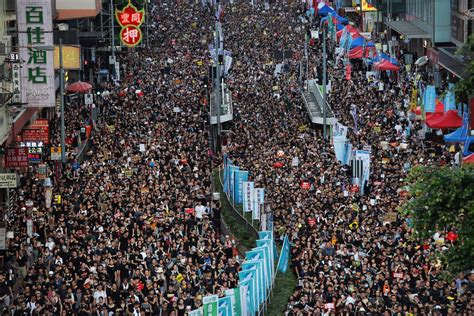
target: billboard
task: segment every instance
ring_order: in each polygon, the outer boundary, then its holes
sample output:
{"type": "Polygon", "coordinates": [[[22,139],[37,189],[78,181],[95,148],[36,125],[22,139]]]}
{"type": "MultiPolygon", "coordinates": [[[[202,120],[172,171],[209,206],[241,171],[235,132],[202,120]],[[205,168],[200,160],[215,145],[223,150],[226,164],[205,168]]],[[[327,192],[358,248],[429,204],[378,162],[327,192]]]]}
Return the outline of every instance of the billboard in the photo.
{"type": "MultiPolygon", "coordinates": [[[[68,46],[62,45],[63,69],[70,70],[77,70],[81,69],[80,54],[81,54],[80,47],[72,46],[68,46]]],[[[54,69],[60,69],[59,52],[59,46],[55,46],[54,51],[54,69]]]]}

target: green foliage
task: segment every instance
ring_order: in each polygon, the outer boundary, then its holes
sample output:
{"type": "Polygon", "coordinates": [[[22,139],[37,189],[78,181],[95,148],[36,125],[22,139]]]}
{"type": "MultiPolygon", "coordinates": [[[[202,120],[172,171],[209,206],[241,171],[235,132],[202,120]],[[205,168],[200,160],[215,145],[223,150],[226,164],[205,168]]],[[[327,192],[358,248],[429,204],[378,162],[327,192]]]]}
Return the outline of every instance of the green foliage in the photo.
{"type": "Polygon", "coordinates": [[[412,215],[416,237],[423,241],[429,238],[436,232],[446,232],[452,230],[456,231],[458,235],[458,240],[446,253],[436,254],[441,260],[447,264],[448,270],[454,273],[474,268],[474,168],[467,166],[461,168],[435,167],[416,167],[410,173],[409,179],[411,198],[402,208],[403,213],[412,215]]]}
{"type": "Polygon", "coordinates": [[[467,75],[457,83],[455,87],[455,91],[457,102],[462,102],[468,104],[469,98],[473,95],[474,91],[474,34],[471,35],[466,43],[458,52],[458,54],[463,56],[468,63],[466,71],[467,71],[467,75]]]}

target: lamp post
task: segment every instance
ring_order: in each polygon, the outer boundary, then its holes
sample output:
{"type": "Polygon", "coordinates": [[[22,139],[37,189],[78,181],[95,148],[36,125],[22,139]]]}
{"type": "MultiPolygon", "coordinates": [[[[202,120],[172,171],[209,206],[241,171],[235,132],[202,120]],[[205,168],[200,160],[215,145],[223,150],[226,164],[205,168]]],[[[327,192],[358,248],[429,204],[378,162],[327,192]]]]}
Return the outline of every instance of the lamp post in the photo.
{"type": "Polygon", "coordinates": [[[65,143],[65,122],[64,99],[64,78],[63,57],[62,42],[62,38],[59,38],[59,56],[60,78],[59,77],[60,84],[60,102],[61,122],[61,126],[60,130],[61,134],[61,161],[64,168],[64,166],[66,162],[66,155],[65,150],[66,152],[65,143]]]}
{"type": "Polygon", "coordinates": [[[327,139],[327,117],[326,104],[327,94],[326,89],[327,73],[327,69],[326,65],[327,61],[326,50],[326,29],[323,25],[323,135],[325,142],[327,139]]]}

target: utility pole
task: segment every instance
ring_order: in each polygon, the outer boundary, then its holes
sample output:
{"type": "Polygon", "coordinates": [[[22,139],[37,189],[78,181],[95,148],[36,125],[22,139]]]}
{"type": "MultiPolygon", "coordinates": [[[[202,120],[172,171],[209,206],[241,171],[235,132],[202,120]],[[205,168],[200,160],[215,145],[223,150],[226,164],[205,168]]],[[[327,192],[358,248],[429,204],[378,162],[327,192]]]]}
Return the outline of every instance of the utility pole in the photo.
{"type": "Polygon", "coordinates": [[[64,99],[64,79],[63,56],[62,43],[62,39],[60,36],[59,41],[59,52],[60,74],[60,79],[59,77],[60,85],[60,103],[61,121],[61,125],[60,129],[61,135],[61,161],[64,167],[66,162],[66,158],[65,137],[65,122],[64,99]]]}
{"type": "Polygon", "coordinates": [[[306,33],[305,38],[305,50],[306,68],[306,90],[309,91],[309,64],[308,47],[308,36],[306,33]]]}
{"type": "Polygon", "coordinates": [[[112,69],[112,72],[114,79],[116,75],[115,72],[115,64],[116,60],[115,53],[115,34],[114,30],[115,26],[115,21],[114,9],[113,0],[110,0],[110,10],[111,30],[111,45],[113,61],[114,61],[112,69]]]}
{"type": "Polygon", "coordinates": [[[219,28],[220,30],[219,11],[220,5],[216,5],[216,18],[215,30],[216,28],[215,35],[215,41],[216,61],[216,65],[215,92],[215,101],[217,105],[217,148],[219,148],[220,137],[221,129],[220,123],[221,107],[221,74],[219,58],[220,37],[219,28]]]}
{"type": "Polygon", "coordinates": [[[327,69],[326,62],[327,64],[326,41],[326,29],[323,25],[323,135],[325,142],[327,139],[327,123],[326,102],[327,94],[326,89],[327,73],[327,69]]]}

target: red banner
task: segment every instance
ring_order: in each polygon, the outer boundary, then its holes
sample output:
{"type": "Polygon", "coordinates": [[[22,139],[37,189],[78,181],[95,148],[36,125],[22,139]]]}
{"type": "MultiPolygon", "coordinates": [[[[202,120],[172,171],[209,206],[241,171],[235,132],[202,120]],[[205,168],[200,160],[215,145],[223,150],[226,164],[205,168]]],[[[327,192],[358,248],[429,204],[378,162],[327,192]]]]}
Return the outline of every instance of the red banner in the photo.
{"type": "Polygon", "coordinates": [[[6,149],[5,160],[5,167],[8,168],[24,168],[28,167],[29,160],[28,159],[28,148],[26,147],[23,147],[19,148],[10,148],[6,149]]]}
{"type": "Polygon", "coordinates": [[[304,181],[303,183],[302,181],[300,185],[302,189],[304,189],[309,190],[311,186],[310,182],[308,182],[304,181]]]}
{"type": "Polygon", "coordinates": [[[346,80],[349,80],[347,81],[351,80],[351,66],[352,65],[348,64],[346,66],[346,80]]]}

